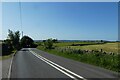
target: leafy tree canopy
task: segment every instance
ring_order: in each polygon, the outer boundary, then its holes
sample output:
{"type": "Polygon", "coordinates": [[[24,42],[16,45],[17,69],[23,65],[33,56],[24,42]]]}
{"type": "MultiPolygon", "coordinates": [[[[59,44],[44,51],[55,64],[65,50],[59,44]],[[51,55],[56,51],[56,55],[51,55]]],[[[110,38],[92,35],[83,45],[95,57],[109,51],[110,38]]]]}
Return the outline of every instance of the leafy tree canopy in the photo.
{"type": "Polygon", "coordinates": [[[32,47],[33,47],[34,43],[33,39],[27,36],[23,36],[21,40],[21,47],[25,48],[32,47]]]}

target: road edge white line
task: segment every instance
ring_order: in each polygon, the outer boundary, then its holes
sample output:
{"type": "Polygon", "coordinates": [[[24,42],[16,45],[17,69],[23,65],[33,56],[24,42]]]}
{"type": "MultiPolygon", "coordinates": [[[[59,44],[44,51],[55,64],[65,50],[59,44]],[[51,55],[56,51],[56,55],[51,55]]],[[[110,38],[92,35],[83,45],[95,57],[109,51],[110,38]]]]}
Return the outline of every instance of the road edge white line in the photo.
{"type": "Polygon", "coordinates": [[[14,55],[12,55],[12,57],[9,68],[8,73],[8,78],[7,76],[8,80],[10,80],[11,72],[12,66],[14,55]]]}
{"type": "Polygon", "coordinates": [[[41,57],[42,58],[49,62],[49,63],[58,67],[64,70],[69,73],[70,73],[75,76],[81,79],[86,80],[88,80],[79,75],[63,67],[49,60],[45,58],[40,55],[39,55],[35,52],[29,49],[31,53],[32,53],[38,57],[39,59],[41,57]]]}

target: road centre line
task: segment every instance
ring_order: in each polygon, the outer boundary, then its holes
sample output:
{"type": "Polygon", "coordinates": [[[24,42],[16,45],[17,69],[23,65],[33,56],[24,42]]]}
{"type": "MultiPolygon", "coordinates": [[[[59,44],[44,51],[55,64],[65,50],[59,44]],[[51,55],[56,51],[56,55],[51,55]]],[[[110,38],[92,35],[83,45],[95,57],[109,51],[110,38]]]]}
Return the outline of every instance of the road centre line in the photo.
{"type": "Polygon", "coordinates": [[[41,60],[45,62],[54,68],[58,70],[71,78],[76,80],[78,79],[74,79],[76,78],[71,75],[65,72],[52,64],[46,61],[42,58],[40,57],[36,54],[30,51],[32,54],[41,60]]]}
{"type": "Polygon", "coordinates": [[[77,78],[74,77],[75,76],[77,77],[84,80],[87,80],[81,76],[43,57],[41,55],[34,52],[32,50],[29,49],[32,54],[35,55],[38,58],[55,68],[61,72],[65,74],[71,78],[77,80],[77,78]],[[70,74],[72,74],[71,76],[70,74]],[[73,77],[72,75],[74,75],[73,77]],[[63,70],[65,70],[63,71],[63,70]],[[67,71],[65,72],[65,71],[67,71]],[[71,73],[69,74],[69,73],[71,73]],[[61,69],[60,69],[61,68],[61,69]],[[62,69],[63,69],[63,70],[62,69]],[[66,73],[67,72],[67,73],[66,73]]]}

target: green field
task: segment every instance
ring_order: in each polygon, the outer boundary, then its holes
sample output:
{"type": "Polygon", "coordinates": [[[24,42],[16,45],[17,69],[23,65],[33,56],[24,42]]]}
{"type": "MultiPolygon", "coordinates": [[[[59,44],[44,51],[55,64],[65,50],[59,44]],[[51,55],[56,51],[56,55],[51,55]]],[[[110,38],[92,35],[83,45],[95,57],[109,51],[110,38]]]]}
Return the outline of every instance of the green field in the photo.
{"type": "Polygon", "coordinates": [[[41,42],[36,44],[40,45],[37,48],[41,50],[45,51],[49,53],[57,55],[68,58],[82,62],[98,66],[111,70],[118,72],[120,72],[119,63],[120,63],[119,59],[120,55],[116,53],[118,53],[118,43],[101,43],[103,44],[99,43],[100,44],[93,42],[62,42],[54,43],[53,46],[55,48],[51,49],[45,49],[44,46],[43,42],[41,42]],[[106,54],[102,53],[105,51],[107,53],[112,52],[115,54],[106,54]],[[83,52],[87,50],[90,50],[90,52],[83,52]],[[91,52],[91,50],[97,51],[99,52],[91,52]],[[104,51],[100,52],[102,51],[98,51],[102,49],[104,51]]]}
{"type": "MultiPolygon", "coordinates": [[[[91,42],[62,42],[60,43],[55,43],[54,46],[61,47],[69,47],[75,49],[88,50],[101,50],[101,49],[106,52],[109,52],[118,53],[118,43],[108,43],[102,44],[98,44],[91,42]],[[70,46],[73,44],[91,44],[91,45],[77,46],[70,46]]],[[[119,44],[120,44],[120,43],[119,42],[119,44]]]]}

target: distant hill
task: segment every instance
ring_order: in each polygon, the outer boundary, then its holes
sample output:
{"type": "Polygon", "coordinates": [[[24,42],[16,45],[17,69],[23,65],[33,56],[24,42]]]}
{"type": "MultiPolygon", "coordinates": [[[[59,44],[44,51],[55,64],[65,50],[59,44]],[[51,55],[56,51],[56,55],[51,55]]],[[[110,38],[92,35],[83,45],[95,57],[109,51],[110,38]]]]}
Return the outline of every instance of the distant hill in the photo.
{"type": "MultiPolygon", "coordinates": [[[[111,42],[113,41],[101,40],[57,40],[60,42],[111,42]]],[[[33,40],[36,42],[42,42],[44,40],[33,40]]]]}
{"type": "Polygon", "coordinates": [[[34,42],[42,42],[44,40],[34,40],[34,42]]]}
{"type": "Polygon", "coordinates": [[[58,40],[61,42],[109,42],[111,41],[101,40],[58,40]]]}

